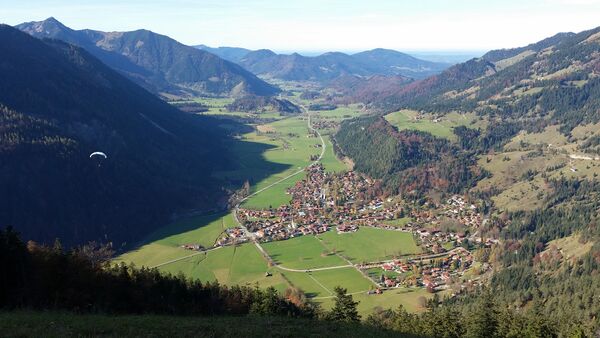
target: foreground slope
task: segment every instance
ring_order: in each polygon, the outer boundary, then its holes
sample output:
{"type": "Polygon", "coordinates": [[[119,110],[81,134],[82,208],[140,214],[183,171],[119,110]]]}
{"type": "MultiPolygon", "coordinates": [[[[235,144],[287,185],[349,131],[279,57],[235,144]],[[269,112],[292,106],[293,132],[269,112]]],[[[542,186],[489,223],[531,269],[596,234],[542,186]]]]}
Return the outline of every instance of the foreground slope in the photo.
{"type": "Polygon", "coordinates": [[[331,322],[296,318],[251,316],[247,317],[232,316],[226,317],[182,317],[147,315],[108,316],[104,315],[76,315],[67,313],[39,312],[19,312],[15,313],[0,313],[0,330],[10,336],[57,336],[70,337],[91,336],[114,337],[171,337],[175,336],[182,337],[281,337],[363,337],[367,336],[388,337],[411,337],[408,335],[402,335],[395,332],[359,324],[331,322]]]}
{"type": "Polygon", "coordinates": [[[14,225],[25,237],[40,241],[50,241],[57,237],[68,244],[81,243],[88,240],[103,240],[118,243],[131,241],[167,221],[172,212],[184,208],[215,208],[222,194],[218,182],[209,177],[214,168],[224,164],[227,152],[219,146],[224,137],[212,119],[194,117],[184,114],[118,74],[80,48],[57,41],[41,41],[4,24],[0,29],[0,181],[3,199],[0,209],[0,225],[14,225]],[[103,151],[109,156],[103,161],[88,158],[93,151],[103,151]]]}
{"type": "Polygon", "coordinates": [[[270,95],[276,93],[277,89],[263,81],[234,63],[224,60],[213,54],[196,48],[184,45],[168,37],[145,30],[139,30],[128,32],[104,32],[92,30],[72,30],[52,17],[44,21],[23,23],[16,27],[38,38],[50,38],[59,39],[82,47],[111,67],[126,75],[133,80],[154,92],[165,92],[177,94],[185,93],[217,95],[236,95],[243,94],[270,95]]]}

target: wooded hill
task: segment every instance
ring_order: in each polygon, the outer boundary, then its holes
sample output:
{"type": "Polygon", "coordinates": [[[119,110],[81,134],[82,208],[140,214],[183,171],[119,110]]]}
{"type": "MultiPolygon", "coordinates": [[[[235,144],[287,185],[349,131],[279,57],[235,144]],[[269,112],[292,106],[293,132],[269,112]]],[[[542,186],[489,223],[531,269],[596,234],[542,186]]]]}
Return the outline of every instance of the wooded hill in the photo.
{"type": "Polygon", "coordinates": [[[443,113],[454,111],[473,111],[479,114],[497,117],[503,120],[514,120],[543,121],[548,124],[561,124],[565,130],[569,130],[581,123],[600,122],[600,27],[576,34],[570,33],[560,34],[522,48],[492,51],[479,58],[452,67],[436,76],[410,84],[400,89],[394,94],[374,100],[374,105],[386,111],[393,111],[404,108],[443,113]]]}
{"type": "Polygon", "coordinates": [[[222,95],[235,96],[248,94],[261,95],[271,95],[279,92],[277,88],[263,81],[238,65],[222,59],[215,55],[180,43],[166,36],[143,29],[129,32],[104,32],[92,30],[72,30],[53,18],[47,20],[20,24],[17,28],[39,38],[47,38],[58,39],[82,47],[107,65],[123,74],[152,92],[180,95],[222,95]]]}
{"type": "Polygon", "coordinates": [[[298,106],[288,100],[281,98],[253,96],[245,96],[235,99],[232,103],[227,105],[225,108],[231,111],[261,113],[268,112],[275,112],[280,113],[283,115],[287,115],[298,114],[302,112],[298,106]]]}
{"type": "Polygon", "coordinates": [[[388,193],[409,195],[418,198],[430,191],[442,191],[448,193],[459,193],[470,187],[486,174],[474,165],[476,160],[473,154],[444,139],[434,137],[430,134],[424,132],[408,130],[398,131],[380,116],[375,116],[343,121],[339,130],[335,136],[336,143],[340,152],[344,155],[352,158],[355,164],[355,169],[376,178],[382,179],[384,188],[388,193]]]}
{"type": "Polygon", "coordinates": [[[226,200],[219,181],[211,177],[212,170],[227,165],[228,151],[221,146],[227,137],[215,119],[184,114],[114,71],[81,48],[56,40],[40,40],[9,26],[1,25],[0,30],[0,159],[0,188],[3,198],[0,208],[0,224],[13,226],[30,239],[47,242],[59,237],[67,246],[92,240],[113,241],[115,245],[136,240],[169,220],[172,213],[179,210],[217,208],[226,200]],[[94,151],[106,152],[107,160],[89,157],[94,151]]]}

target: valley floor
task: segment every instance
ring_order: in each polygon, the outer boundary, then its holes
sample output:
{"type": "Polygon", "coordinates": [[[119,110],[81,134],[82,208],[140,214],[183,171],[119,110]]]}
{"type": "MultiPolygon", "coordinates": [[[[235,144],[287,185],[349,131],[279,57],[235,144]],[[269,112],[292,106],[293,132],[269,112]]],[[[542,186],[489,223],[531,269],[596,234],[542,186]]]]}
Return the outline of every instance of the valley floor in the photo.
{"type": "MultiPolygon", "coordinates": [[[[373,182],[346,170],[350,169],[334,153],[330,137],[340,121],[361,115],[357,106],[346,106],[331,111],[310,112],[311,116],[268,117],[277,121],[261,123],[260,114],[253,116],[257,121],[253,131],[241,135],[237,170],[217,173],[220,177],[239,182],[251,181],[242,204],[232,212],[188,218],[167,226],[146,238],[141,246],[119,257],[116,261],[157,268],[163,271],[205,281],[217,281],[225,285],[248,284],[274,288],[283,293],[287,288],[294,287],[303,290],[307,296],[327,309],[333,305],[333,289],[337,286],[343,287],[359,301],[358,310],[364,316],[371,314],[375,308],[395,308],[400,304],[412,312],[422,311],[426,299],[433,296],[422,287],[425,280],[415,280],[412,285],[388,284],[401,277],[406,278],[413,275],[411,269],[416,268],[416,261],[402,266],[405,270],[400,272],[401,265],[395,260],[401,256],[404,260],[421,257],[421,247],[415,241],[415,229],[410,228],[411,218],[398,218],[340,232],[336,233],[333,222],[329,231],[297,237],[280,225],[291,223],[272,210],[289,204],[292,200],[306,204],[317,189],[323,185],[322,179],[340,173],[345,174],[333,178],[342,186],[341,190],[350,199],[361,190],[366,190],[373,182]],[[269,241],[255,239],[243,225],[252,223],[263,228],[266,223],[272,224],[273,220],[280,223],[271,227],[288,239],[269,241]],[[249,154],[246,145],[261,144],[260,153],[249,154]],[[305,170],[308,165],[319,161],[322,167],[305,170]],[[382,266],[391,265],[384,282],[382,266]],[[389,288],[381,295],[373,291],[382,287],[389,288]],[[261,217],[248,216],[261,213],[270,215],[261,217]],[[267,161],[255,161],[261,157],[267,161]]],[[[379,202],[362,209],[372,219],[385,215],[386,219],[399,208],[397,202],[379,202]]],[[[440,278],[443,270],[438,268],[439,272],[433,272],[430,279],[439,279],[438,290],[447,290],[440,278]]],[[[225,113],[219,107],[210,112],[244,117],[248,113],[225,113]]],[[[358,217],[358,208],[342,212],[347,216],[358,217]]],[[[462,259],[454,254],[450,245],[446,250],[448,258],[462,259]]],[[[437,237],[422,245],[427,248],[441,240],[437,237]]],[[[304,213],[303,209],[293,210],[294,214],[304,213]]],[[[302,222],[302,217],[296,217],[296,223],[302,222]]],[[[349,219],[344,224],[348,225],[355,221],[349,219]]],[[[420,260],[419,269],[426,268],[420,260]]],[[[454,277],[457,271],[449,271],[454,277]]],[[[217,105],[223,102],[212,102],[217,105]]]]}

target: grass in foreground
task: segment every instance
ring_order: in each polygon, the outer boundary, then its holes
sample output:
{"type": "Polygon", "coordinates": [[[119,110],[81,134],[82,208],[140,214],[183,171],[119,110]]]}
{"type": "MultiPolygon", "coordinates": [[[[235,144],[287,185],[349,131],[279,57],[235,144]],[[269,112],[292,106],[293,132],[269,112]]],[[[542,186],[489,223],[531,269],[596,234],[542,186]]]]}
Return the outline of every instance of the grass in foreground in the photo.
{"type": "Polygon", "coordinates": [[[350,324],[301,319],[250,316],[238,317],[185,317],[146,315],[129,315],[119,316],[97,315],[77,315],[69,313],[47,312],[20,312],[0,312],[0,336],[7,337],[162,337],[297,337],[399,337],[397,333],[356,324],[350,324]]]}

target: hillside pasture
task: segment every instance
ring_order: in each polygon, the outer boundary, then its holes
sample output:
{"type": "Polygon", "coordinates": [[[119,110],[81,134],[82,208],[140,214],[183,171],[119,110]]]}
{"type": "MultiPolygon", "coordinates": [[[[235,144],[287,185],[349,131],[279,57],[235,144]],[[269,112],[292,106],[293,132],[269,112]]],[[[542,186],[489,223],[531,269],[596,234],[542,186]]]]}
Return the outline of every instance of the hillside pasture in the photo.
{"type": "Polygon", "coordinates": [[[453,131],[454,128],[460,126],[466,126],[470,128],[483,128],[486,124],[484,120],[479,120],[473,113],[461,114],[455,112],[447,114],[443,116],[436,116],[432,114],[422,114],[418,112],[410,110],[403,110],[385,115],[385,119],[399,130],[416,130],[426,132],[438,137],[448,139],[453,141],[457,139],[453,131]]]}

